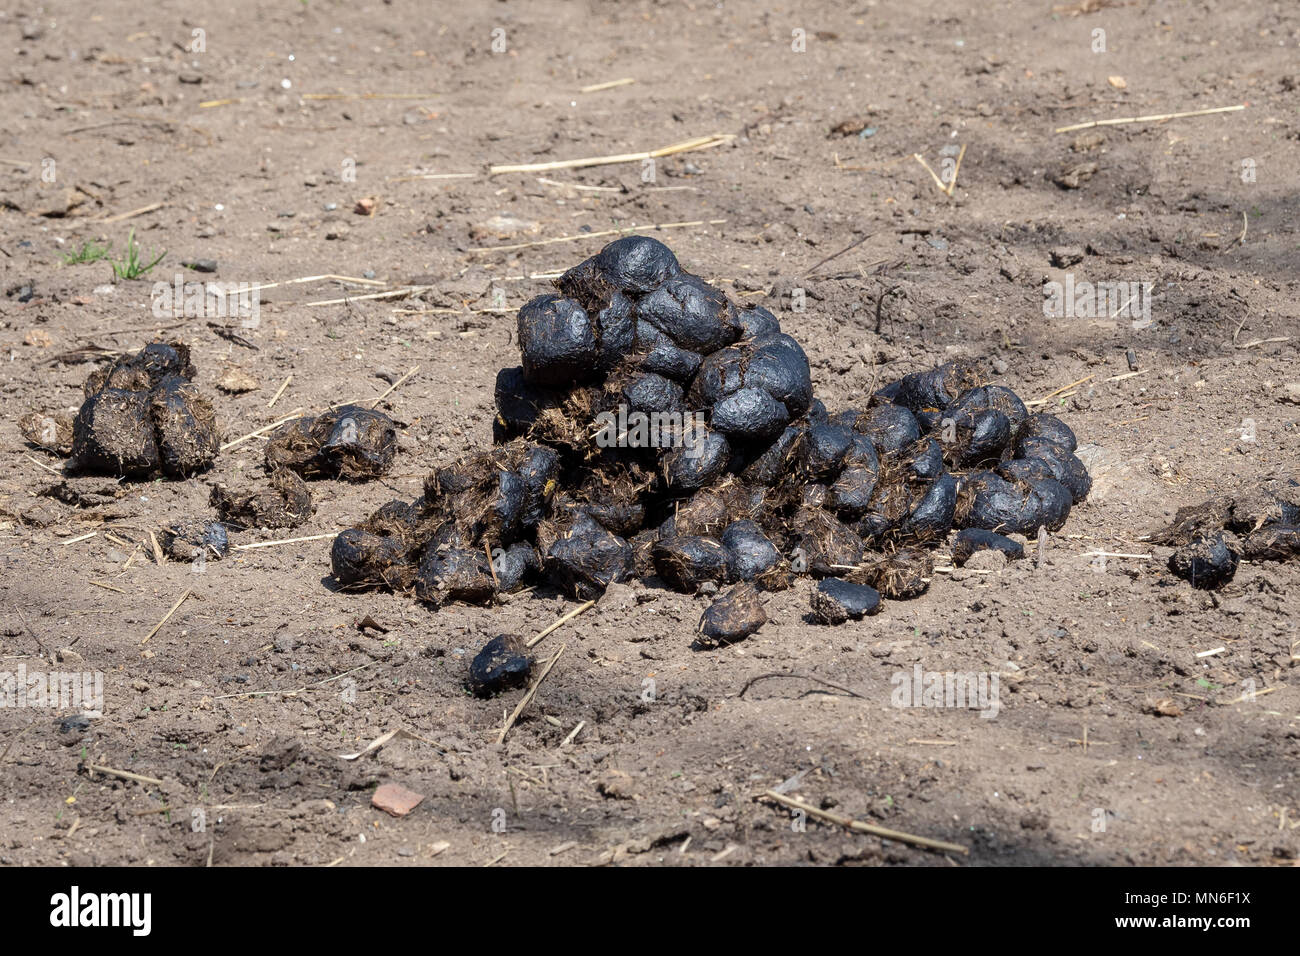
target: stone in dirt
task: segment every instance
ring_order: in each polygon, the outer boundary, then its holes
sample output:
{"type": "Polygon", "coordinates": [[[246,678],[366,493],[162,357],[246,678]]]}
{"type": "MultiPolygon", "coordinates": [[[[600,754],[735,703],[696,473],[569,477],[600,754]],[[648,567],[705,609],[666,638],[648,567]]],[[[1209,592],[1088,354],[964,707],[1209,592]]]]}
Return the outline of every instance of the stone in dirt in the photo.
{"type": "Polygon", "coordinates": [[[423,795],[395,783],[385,783],[378,787],[372,796],[372,806],[398,818],[408,815],[425,799],[423,795]]]}

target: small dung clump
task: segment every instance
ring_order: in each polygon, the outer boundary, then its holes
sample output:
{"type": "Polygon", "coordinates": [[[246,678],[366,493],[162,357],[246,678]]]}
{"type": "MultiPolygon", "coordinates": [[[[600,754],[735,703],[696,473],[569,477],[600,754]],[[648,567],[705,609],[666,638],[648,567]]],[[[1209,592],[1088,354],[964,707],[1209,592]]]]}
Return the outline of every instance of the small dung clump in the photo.
{"type": "Polygon", "coordinates": [[[194,520],[187,520],[172,524],[159,535],[161,546],[168,557],[178,561],[220,560],[229,553],[230,546],[226,526],[220,521],[206,522],[194,520]]]}
{"type": "Polygon", "coordinates": [[[1217,589],[1232,579],[1238,566],[1241,555],[1228,544],[1223,533],[1210,536],[1197,536],[1174,552],[1167,564],[1173,573],[1200,589],[1217,589]]]}
{"type": "Polygon", "coordinates": [[[840,579],[829,578],[820,582],[811,594],[811,609],[814,620],[822,624],[835,625],[842,624],[851,619],[859,619],[880,609],[881,595],[877,590],[869,586],[840,579]]]}
{"type": "Polygon", "coordinates": [[[273,472],[279,468],[287,468],[307,478],[340,478],[352,481],[362,481],[382,475],[390,469],[397,450],[396,424],[384,413],[354,405],[345,405],[330,409],[318,416],[299,418],[286,423],[272,433],[265,450],[266,466],[273,472]]]}
{"type": "Polygon", "coordinates": [[[1153,544],[1176,547],[1168,562],[1169,571],[1200,589],[1215,589],[1231,581],[1242,559],[1254,561],[1288,561],[1300,555],[1300,483],[1293,479],[1268,478],[1232,497],[1216,498],[1178,509],[1171,524],[1149,536],[1153,544]]]}
{"type": "Polygon", "coordinates": [[[719,594],[702,615],[699,630],[701,642],[709,644],[727,644],[739,641],[757,632],[768,619],[759,590],[752,582],[742,582],[719,594]]]}
{"type": "Polygon", "coordinates": [[[296,527],[308,519],[315,509],[309,488],[298,474],[284,467],[277,467],[272,471],[265,487],[239,494],[234,493],[220,485],[212,487],[210,503],[223,521],[239,529],[296,527]]]}
{"type": "Polygon", "coordinates": [[[210,467],[218,451],[218,430],[213,408],[192,382],[195,372],[187,345],[153,343],[134,356],[117,360],[112,366],[92,372],[84,386],[85,400],[73,423],[73,434],[70,452],[72,470],[134,478],[147,478],[160,474],[174,478],[187,478],[210,467]]]}
{"type": "Polygon", "coordinates": [[[468,682],[471,692],[476,696],[486,698],[527,683],[533,662],[524,642],[518,637],[502,634],[490,640],[474,658],[470,665],[468,682]]]}
{"type": "MultiPolygon", "coordinates": [[[[450,601],[485,602],[528,583],[547,583],[578,599],[596,598],[613,582],[645,578],[686,593],[719,594],[701,622],[702,643],[734,641],[761,623],[761,592],[781,590],[803,574],[826,582],[818,601],[847,600],[830,618],[923,593],[934,571],[933,554],[957,531],[954,553],[988,547],[1022,555],[1006,536],[1059,528],[1091,487],[1072,429],[1054,415],[1031,414],[1012,390],[991,384],[982,364],[962,360],[911,373],[838,412],[816,399],[807,355],[771,312],[742,306],[684,267],[664,244],[647,236],[627,236],[561,274],[551,292],[526,303],[517,315],[520,362],[496,374],[493,447],[434,471],[415,502],[393,502],[334,541],[333,574],[343,587],[392,587],[439,606],[450,601]]],[[[306,422],[285,431],[286,457],[313,455],[306,422]]]]}

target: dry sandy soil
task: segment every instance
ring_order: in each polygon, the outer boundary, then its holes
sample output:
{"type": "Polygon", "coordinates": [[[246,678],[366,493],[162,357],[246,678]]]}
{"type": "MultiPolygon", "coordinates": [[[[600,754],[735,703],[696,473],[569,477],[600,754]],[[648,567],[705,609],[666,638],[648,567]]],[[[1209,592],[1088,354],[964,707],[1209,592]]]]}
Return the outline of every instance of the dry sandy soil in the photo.
{"type": "MultiPolygon", "coordinates": [[[[1300,567],[1246,564],[1220,593],[1197,591],[1164,570],[1169,551],[1141,540],[1180,507],[1298,467],[1297,264],[1300,8],[1282,0],[1218,4],[1147,0],[1053,10],[1052,2],[560,3],[278,2],[83,4],[18,0],[1,16],[0,387],[0,669],[103,671],[104,714],[79,727],[54,710],[0,708],[0,864],[531,864],[1294,865],[1298,847],[1300,567]],[[135,350],[158,336],[187,341],[229,439],[298,409],[379,394],[412,366],[419,369],[379,404],[403,425],[394,473],[371,484],[316,483],[317,514],[293,536],[327,535],[389,500],[414,498],[427,471],[491,442],[493,375],[517,360],[512,311],[618,230],[702,221],[659,233],[689,269],[773,311],[808,350],[819,394],[832,409],[860,401],[873,385],[960,355],[981,359],[1025,398],[1042,398],[1077,431],[1096,484],[1044,554],[994,574],[939,573],[926,595],[838,629],[808,622],[809,580],[769,598],[770,623],[742,645],[708,652],[690,649],[703,598],[625,584],[538,647],[565,651],[503,746],[495,738],[521,692],[484,703],[463,689],[469,657],[494,633],[534,634],[576,603],[545,590],[490,608],[429,609],[402,595],[341,593],[330,587],[327,539],[243,551],[203,569],[150,559],[148,533],[182,517],[209,517],[208,486],[261,476],[261,442],[243,442],[195,480],[123,484],[99,503],[76,508],[42,495],[63,463],[23,441],[15,421],[25,410],[75,411],[92,361],[59,357],[77,349],[135,350]],[[150,309],[151,282],[177,276],[263,284],[325,274],[376,279],[372,286],[328,280],[267,288],[246,345],[216,335],[204,319],[157,319],[150,309]],[[1152,322],[1043,316],[1043,282],[1074,278],[1153,282],[1152,322]],[[995,720],[968,709],[893,708],[891,677],[914,669],[998,673],[1003,703],[995,720]],[[791,816],[755,795],[801,772],[793,796],[870,823],[967,845],[970,855],[929,851],[791,816]],[[639,163],[488,176],[487,166],[635,152],[713,133],[734,135],[723,146],[639,163]],[[108,261],[64,264],[89,239],[124,250],[130,227],[145,250],[167,255],[143,280],[113,282],[108,261]],[[370,807],[374,786],[400,782],[425,800],[400,820],[370,807]],[[1070,123],[1239,105],[1240,111],[1059,133],[1070,123]],[[911,153],[942,174],[946,147],[966,148],[950,197],[911,153]],[[261,388],[231,396],[214,387],[229,366],[245,369],[261,388]],[[316,305],[414,283],[433,287],[414,296],[316,305]],[[400,727],[410,733],[353,762],[339,758],[400,727]],[[87,762],[160,782],[86,773],[87,762]],[[626,76],[637,82],[586,94],[581,88],[626,76]],[[213,276],[182,268],[198,258],[218,261],[213,276]],[[186,588],[193,595],[143,644],[186,588]],[[807,289],[807,311],[793,312],[793,287],[807,289]],[[389,630],[358,630],[367,614],[389,630]]],[[[286,536],[244,531],[238,545],[286,536]]]]}

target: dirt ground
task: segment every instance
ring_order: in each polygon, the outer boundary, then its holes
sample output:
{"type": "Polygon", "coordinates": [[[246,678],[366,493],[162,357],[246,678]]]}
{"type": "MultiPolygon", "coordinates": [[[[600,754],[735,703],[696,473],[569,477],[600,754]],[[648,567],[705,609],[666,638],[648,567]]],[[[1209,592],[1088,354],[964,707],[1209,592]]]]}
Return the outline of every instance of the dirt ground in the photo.
{"type": "Polygon", "coordinates": [[[1265,476],[1299,477],[1299,9],[1288,3],[1105,2],[1054,10],[1051,2],[570,3],[254,2],[84,5],[20,0],[0,16],[0,276],[0,457],[0,670],[103,672],[103,716],[64,724],[76,711],[0,708],[0,864],[320,865],[523,864],[1294,865],[1300,845],[1299,567],[1247,563],[1220,593],[1196,591],[1164,569],[1170,551],[1142,541],[1178,508],[1265,476]],[[862,401],[871,386],[961,355],[983,360],[1025,398],[1040,398],[1075,429],[1096,484],[1043,555],[994,573],[937,573],[927,594],[836,629],[808,621],[809,580],[768,598],[770,622],[743,644],[706,652],[690,647],[705,600],[638,583],[620,586],[537,648],[559,659],[503,745],[496,736],[523,692],[480,702],[463,689],[469,657],[495,633],[534,634],[577,604],[543,588],[495,607],[431,610],[402,595],[332,590],[326,538],[243,551],[203,568],[152,560],[148,533],[182,517],[210,518],[209,485],[261,476],[261,440],[244,441],[195,480],[94,485],[110,494],[79,508],[42,495],[63,463],[20,437],[20,413],[76,411],[92,361],[57,358],[79,348],[135,350],[159,336],[187,342],[229,440],[295,411],[378,394],[418,365],[379,405],[402,424],[400,459],[384,481],[314,483],[316,515],[298,530],[237,533],[233,543],[328,535],[393,498],[413,499],[429,470],[490,443],[494,373],[518,362],[513,310],[620,230],[676,223],[659,233],[685,265],[747,303],[765,303],[809,352],[818,394],[832,410],[862,401]],[[325,274],[374,280],[285,283],[262,291],[260,323],[232,342],[198,319],[154,316],[151,284],[183,279],[275,284],[325,274]],[[1044,316],[1043,282],[1073,278],[1152,282],[1151,322],[1044,316]],[[893,675],[924,671],[998,674],[1002,706],[993,720],[971,709],[892,707],[893,675]],[[799,774],[791,796],[873,824],[968,846],[970,853],[936,852],[797,817],[757,795],[799,774]],[[715,148],[620,165],[488,176],[487,167],[646,151],[712,133],[734,136],[715,148]],[[89,239],[123,253],[130,228],[145,251],[167,255],[145,278],[114,283],[108,261],[64,264],[89,239]],[[396,819],[370,807],[374,785],[391,781],[424,796],[411,815],[396,819]],[[1243,110],[1061,133],[1061,125],[1241,105],[1243,110]],[[215,383],[233,365],[254,376],[258,390],[226,395],[215,383]],[[411,285],[432,287],[407,296],[317,304],[411,285]],[[951,147],[964,150],[950,197],[912,153],[951,183],[951,147]],[[396,730],[408,731],[358,760],[341,758],[396,730]],[[85,771],[91,763],[155,782],[85,771]],[[216,259],[212,275],[180,265],[216,259]]]}

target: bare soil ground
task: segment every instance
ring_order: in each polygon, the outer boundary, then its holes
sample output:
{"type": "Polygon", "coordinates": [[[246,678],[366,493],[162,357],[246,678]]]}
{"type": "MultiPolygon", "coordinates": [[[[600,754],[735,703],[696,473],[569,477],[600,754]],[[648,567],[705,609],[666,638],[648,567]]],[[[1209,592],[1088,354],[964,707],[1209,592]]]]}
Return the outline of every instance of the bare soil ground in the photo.
{"type": "Polygon", "coordinates": [[[1140,540],[1181,506],[1298,468],[1297,271],[1300,9],[1283,2],[978,3],[486,3],[344,2],[84,4],[19,0],[0,16],[0,276],[0,457],[0,669],[103,671],[104,713],[80,730],[54,710],[0,708],[0,864],[382,864],[1056,864],[1293,865],[1300,845],[1300,694],[1296,687],[1300,567],[1246,564],[1221,593],[1198,592],[1164,570],[1169,551],[1140,540]],[[261,475],[261,442],[243,442],[199,479],[128,484],[106,504],[76,508],[40,495],[62,462],[24,442],[15,421],[26,410],[75,411],[91,363],[55,359],[79,347],[136,350],[159,335],[188,342],[229,439],[300,408],[377,395],[414,365],[420,368],[379,405],[402,423],[402,452],[391,477],[367,484],[316,482],[317,514],[293,536],[323,535],[354,523],[390,498],[414,499],[428,470],[490,443],[494,373],[517,362],[510,310],[549,287],[546,276],[598,250],[611,230],[701,221],[659,233],[689,269],[776,313],[809,352],[819,395],[832,409],[861,401],[873,385],[960,355],[996,363],[1001,381],[1059,413],[1077,432],[1096,484],[1044,555],[993,574],[939,574],[925,596],[835,629],[808,623],[809,580],[769,598],[770,623],[744,644],[707,653],[690,649],[704,599],[632,583],[546,639],[539,651],[566,650],[503,745],[496,734],[521,692],[483,703],[463,690],[469,657],[495,633],[534,634],[575,604],[546,590],[491,608],[428,609],[402,595],[341,593],[329,587],[328,539],[243,551],[203,569],[149,557],[148,532],[183,517],[209,517],[208,485],[261,475]],[[257,283],[370,272],[381,286],[322,281],[266,289],[249,348],[214,334],[204,318],[157,319],[150,284],[175,277],[257,283]],[[1074,278],[1153,282],[1152,322],[1043,316],[1043,282],[1074,278]],[[998,673],[1003,705],[994,720],[969,709],[891,707],[892,677],[923,670],[998,673]],[[970,856],[932,852],[792,817],[754,795],[806,770],[792,795],[861,820],[969,846],[970,856]],[[724,146],[643,163],[489,177],[486,166],[643,151],[711,133],[735,134],[724,146]],[[128,229],[165,259],[143,279],[113,283],[108,262],[63,263],[89,239],[124,249],[128,229]],[[396,820],[369,805],[378,782],[397,782],[425,796],[413,814],[396,820]],[[1238,105],[1245,110],[1056,134],[1070,123],[1238,105]],[[943,174],[946,146],[966,147],[950,197],[911,154],[943,174]],[[214,385],[230,365],[249,372],[261,388],[229,396],[214,385]],[[413,283],[433,286],[418,296],[312,305],[413,283]],[[353,762],[339,758],[400,727],[410,733],[353,762]],[[87,762],[161,780],[161,785],[79,771],[87,762]],[[188,588],[193,593],[146,644],[142,640],[188,588]],[[198,258],[218,261],[213,276],[182,268],[198,258]],[[584,94],[582,87],[626,77],[636,83],[584,94]],[[487,254],[482,247],[582,237],[487,254]],[[860,245],[807,275],[821,259],[866,236],[860,245]],[[1150,558],[1088,557],[1096,549],[1150,558]],[[356,627],[369,614],[387,633],[356,627]]]}

